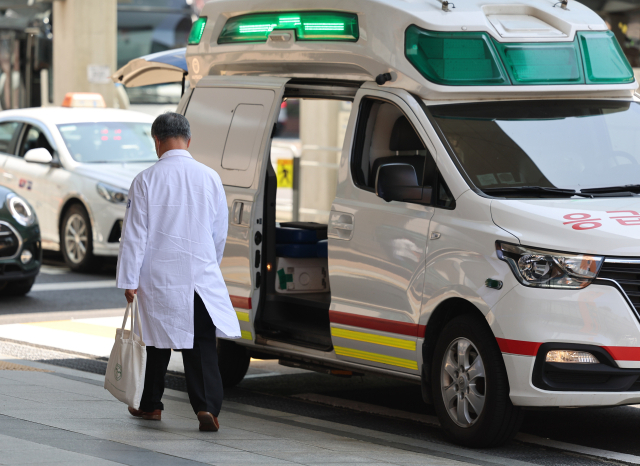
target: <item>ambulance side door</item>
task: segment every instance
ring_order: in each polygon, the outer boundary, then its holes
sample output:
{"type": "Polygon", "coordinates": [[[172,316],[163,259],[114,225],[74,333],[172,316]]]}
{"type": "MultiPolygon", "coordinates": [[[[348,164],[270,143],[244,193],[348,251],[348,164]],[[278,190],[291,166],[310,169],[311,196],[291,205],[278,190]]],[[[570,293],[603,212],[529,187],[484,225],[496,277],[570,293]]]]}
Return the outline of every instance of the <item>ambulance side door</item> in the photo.
{"type": "Polygon", "coordinates": [[[255,338],[253,324],[259,301],[260,292],[262,251],[264,186],[273,129],[278,117],[287,78],[219,77],[202,78],[191,94],[185,113],[193,131],[190,152],[196,160],[214,169],[220,176],[225,189],[229,213],[229,229],[221,269],[240,322],[243,343],[253,342],[255,338]]]}
{"type": "Polygon", "coordinates": [[[337,358],[394,371],[419,374],[420,352],[416,345],[421,329],[419,323],[423,292],[425,260],[430,221],[435,211],[428,200],[435,170],[435,149],[417,116],[419,106],[411,95],[401,90],[388,91],[361,89],[356,97],[350,124],[351,145],[346,141],[341,164],[337,196],[332,207],[329,228],[329,268],[332,298],[330,314],[332,340],[337,358]],[[376,178],[387,172],[378,169],[389,164],[401,164],[404,169],[413,169],[423,197],[418,201],[385,201],[376,194],[376,178]]]}

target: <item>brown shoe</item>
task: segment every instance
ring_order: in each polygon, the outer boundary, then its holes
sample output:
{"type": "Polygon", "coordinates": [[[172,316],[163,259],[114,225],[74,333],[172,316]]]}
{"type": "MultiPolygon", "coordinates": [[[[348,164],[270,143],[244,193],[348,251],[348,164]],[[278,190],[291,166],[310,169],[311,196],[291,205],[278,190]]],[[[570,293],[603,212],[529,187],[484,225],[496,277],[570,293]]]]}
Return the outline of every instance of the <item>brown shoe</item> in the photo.
{"type": "Polygon", "coordinates": [[[161,415],[162,411],[159,409],[157,409],[151,412],[143,412],[142,415],[142,419],[147,420],[155,420],[160,421],[161,419],[161,415]]]}
{"type": "Polygon", "coordinates": [[[206,431],[217,432],[219,429],[219,424],[218,419],[209,412],[202,411],[197,413],[197,417],[200,423],[199,428],[200,431],[206,431]]]}
{"type": "Polygon", "coordinates": [[[143,411],[139,409],[135,409],[131,407],[128,407],[128,410],[131,415],[135,417],[142,417],[143,413],[143,411]]]}

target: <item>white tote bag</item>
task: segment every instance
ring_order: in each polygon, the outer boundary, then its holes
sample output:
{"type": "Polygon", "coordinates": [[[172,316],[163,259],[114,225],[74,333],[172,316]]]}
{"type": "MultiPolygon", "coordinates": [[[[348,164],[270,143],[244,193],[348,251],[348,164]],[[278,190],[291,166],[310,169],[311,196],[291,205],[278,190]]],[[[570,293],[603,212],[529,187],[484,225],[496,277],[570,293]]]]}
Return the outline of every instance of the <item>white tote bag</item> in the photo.
{"type": "Polygon", "coordinates": [[[138,409],[139,407],[144,385],[147,355],[145,345],[143,341],[138,304],[138,299],[135,295],[133,303],[127,305],[121,329],[116,329],[116,338],[109,359],[106,371],[104,387],[117,399],[131,407],[138,409]],[[131,310],[131,330],[125,330],[125,326],[131,310]],[[134,327],[140,331],[140,337],[134,333],[134,327]]]}

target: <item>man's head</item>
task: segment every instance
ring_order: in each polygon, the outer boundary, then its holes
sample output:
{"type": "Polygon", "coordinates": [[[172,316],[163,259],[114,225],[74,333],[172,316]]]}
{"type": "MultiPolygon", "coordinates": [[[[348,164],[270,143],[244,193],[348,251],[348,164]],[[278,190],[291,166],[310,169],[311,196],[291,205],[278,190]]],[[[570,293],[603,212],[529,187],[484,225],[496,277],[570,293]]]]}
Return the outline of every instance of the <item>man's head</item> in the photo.
{"type": "Polygon", "coordinates": [[[155,143],[156,152],[159,158],[167,151],[178,149],[187,150],[190,145],[191,139],[191,132],[188,120],[183,116],[177,113],[167,112],[157,117],[152,126],[151,133],[155,143]]]}

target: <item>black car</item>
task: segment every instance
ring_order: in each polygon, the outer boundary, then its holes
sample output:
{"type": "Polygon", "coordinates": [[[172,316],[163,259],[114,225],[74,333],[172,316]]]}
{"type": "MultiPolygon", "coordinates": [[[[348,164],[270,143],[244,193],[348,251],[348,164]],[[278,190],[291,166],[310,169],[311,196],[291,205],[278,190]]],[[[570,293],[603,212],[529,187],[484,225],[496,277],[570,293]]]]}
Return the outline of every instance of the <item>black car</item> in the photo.
{"type": "Polygon", "coordinates": [[[10,189],[0,186],[0,295],[24,295],[30,291],[41,266],[42,258],[41,236],[37,218],[33,209],[25,200],[10,189]]]}

